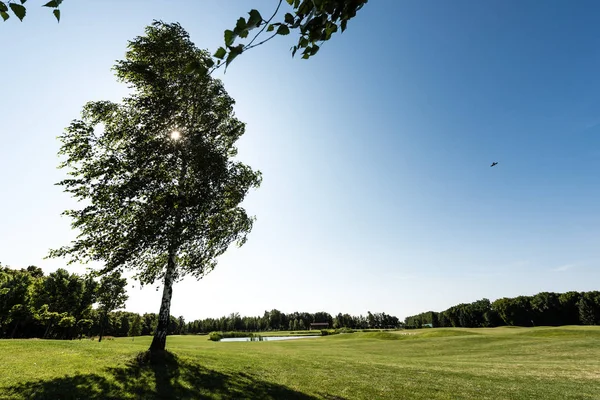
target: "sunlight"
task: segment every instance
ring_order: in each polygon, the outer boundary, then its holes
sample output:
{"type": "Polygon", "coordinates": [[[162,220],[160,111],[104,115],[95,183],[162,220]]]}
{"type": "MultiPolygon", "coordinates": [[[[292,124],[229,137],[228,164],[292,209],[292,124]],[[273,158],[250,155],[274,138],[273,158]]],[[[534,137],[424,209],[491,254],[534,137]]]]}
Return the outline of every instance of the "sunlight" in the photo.
{"type": "Polygon", "coordinates": [[[179,140],[181,137],[181,133],[179,131],[175,130],[176,131],[171,132],[170,137],[174,140],[179,140]]]}

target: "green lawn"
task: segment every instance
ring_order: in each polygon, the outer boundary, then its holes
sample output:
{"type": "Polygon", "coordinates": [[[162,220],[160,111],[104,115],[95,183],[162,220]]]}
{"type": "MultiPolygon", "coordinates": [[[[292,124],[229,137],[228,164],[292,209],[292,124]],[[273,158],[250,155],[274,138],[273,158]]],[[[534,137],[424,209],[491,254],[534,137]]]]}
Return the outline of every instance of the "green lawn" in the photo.
{"type": "Polygon", "coordinates": [[[167,344],[171,355],[161,362],[138,365],[134,360],[136,354],[149,346],[150,337],[108,340],[100,343],[90,341],[0,340],[0,398],[15,399],[136,399],[140,398],[231,399],[247,398],[288,399],[600,399],[600,327],[561,327],[553,328],[432,329],[415,331],[377,332],[345,334],[313,339],[272,342],[240,342],[220,343],[210,342],[206,336],[169,336],[167,344]]]}

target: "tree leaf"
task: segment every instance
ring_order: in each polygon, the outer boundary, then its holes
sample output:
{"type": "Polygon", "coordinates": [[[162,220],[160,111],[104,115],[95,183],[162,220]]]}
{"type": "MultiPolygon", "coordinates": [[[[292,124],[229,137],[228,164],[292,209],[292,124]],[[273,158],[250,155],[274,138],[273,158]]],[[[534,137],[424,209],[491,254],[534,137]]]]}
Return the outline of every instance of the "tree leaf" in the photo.
{"type": "Polygon", "coordinates": [[[225,30],[224,35],[225,45],[228,47],[232,45],[235,39],[234,32],[230,30],[225,30]]]}
{"type": "Polygon", "coordinates": [[[42,6],[44,7],[57,8],[59,4],[60,3],[55,0],[52,0],[47,3],[42,6]]]}
{"type": "Polygon", "coordinates": [[[26,14],[26,8],[23,6],[19,4],[11,3],[9,3],[9,6],[15,15],[22,21],[24,18],[26,14]]]}
{"type": "Polygon", "coordinates": [[[268,32],[270,32],[274,30],[274,26],[273,24],[269,24],[266,30],[268,32]]]}
{"type": "Polygon", "coordinates": [[[239,45],[235,47],[231,47],[230,50],[229,54],[226,60],[226,67],[240,54],[243,52],[243,45],[239,44],[241,45],[239,45]]]}
{"type": "Polygon", "coordinates": [[[249,12],[250,16],[248,19],[247,26],[250,28],[258,27],[263,20],[261,15],[257,10],[253,9],[249,12]]]}
{"type": "Polygon", "coordinates": [[[215,52],[214,57],[215,57],[219,59],[223,59],[225,57],[226,53],[226,49],[222,47],[221,47],[215,52]]]}
{"type": "Polygon", "coordinates": [[[186,74],[191,74],[195,73],[200,74],[206,74],[207,72],[207,67],[203,65],[197,61],[195,61],[188,64],[185,71],[186,74]]]}
{"type": "Polygon", "coordinates": [[[289,28],[285,25],[280,25],[277,30],[277,34],[282,35],[288,35],[290,32],[289,28]]]}
{"type": "Polygon", "coordinates": [[[284,17],[284,20],[287,24],[292,25],[294,22],[294,16],[290,13],[286,13],[284,17]]]}
{"type": "Polygon", "coordinates": [[[28,0],[20,0],[20,3],[23,4],[28,0]]]}
{"type": "Polygon", "coordinates": [[[4,11],[0,11],[0,15],[3,19],[5,21],[10,18],[10,15],[4,11]]]}
{"type": "Polygon", "coordinates": [[[244,18],[240,17],[237,22],[235,27],[234,32],[239,34],[243,31],[247,29],[246,21],[244,18]]]}
{"type": "Polygon", "coordinates": [[[290,6],[291,5],[294,3],[294,0],[287,0],[287,2],[290,6]]]}
{"type": "Polygon", "coordinates": [[[60,11],[59,9],[55,9],[53,12],[53,13],[57,20],[57,22],[60,22],[60,11]]]}
{"type": "Polygon", "coordinates": [[[4,2],[0,1],[0,11],[7,12],[8,10],[8,8],[4,2]]]}

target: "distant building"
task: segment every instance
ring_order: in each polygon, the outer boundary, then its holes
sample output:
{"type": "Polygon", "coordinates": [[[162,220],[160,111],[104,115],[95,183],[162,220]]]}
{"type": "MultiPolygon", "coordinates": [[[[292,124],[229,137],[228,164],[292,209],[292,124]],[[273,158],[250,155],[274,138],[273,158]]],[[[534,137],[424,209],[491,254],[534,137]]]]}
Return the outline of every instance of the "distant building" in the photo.
{"type": "Polygon", "coordinates": [[[329,323],[325,322],[317,322],[315,323],[311,323],[309,328],[310,330],[317,329],[328,329],[329,327],[329,323]]]}
{"type": "Polygon", "coordinates": [[[425,323],[427,324],[422,324],[423,329],[424,328],[426,327],[430,328],[433,328],[433,324],[429,323],[425,323]]]}

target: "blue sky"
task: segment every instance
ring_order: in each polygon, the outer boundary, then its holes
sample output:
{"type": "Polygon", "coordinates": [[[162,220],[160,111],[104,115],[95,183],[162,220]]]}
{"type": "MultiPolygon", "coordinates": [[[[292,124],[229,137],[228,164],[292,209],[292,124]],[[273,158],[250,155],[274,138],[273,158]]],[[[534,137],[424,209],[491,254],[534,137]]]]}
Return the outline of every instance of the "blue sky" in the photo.
{"type": "MultiPolygon", "coordinates": [[[[240,158],[264,173],[263,185],[244,204],[258,220],[246,246],[225,253],[217,269],[201,281],[187,279],[176,285],[171,313],[191,319],[235,313],[255,315],[267,309],[361,313],[383,311],[402,317],[425,310],[441,310],[460,302],[541,292],[598,289],[600,253],[600,79],[600,28],[596,19],[600,7],[596,2],[422,1],[371,0],[343,35],[337,35],[311,60],[292,59],[288,50],[296,37],[280,38],[241,56],[221,78],[237,102],[236,113],[247,125],[247,134],[239,141],[240,158]]],[[[109,68],[124,55],[126,43],[154,19],[181,23],[197,46],[214,50],[222,43],[222,32],[253,7],[268,15],[275,0],[232,1],[100,0],[82,2],[67,0],[63,5],[61,23],[57,25],[49,11],[32,6],[24,23],[12,19],[0,26],[2,32],[0,162],[0,262],[16,267],[34,264],[49,272],[66,264],[61,260],[42,260],[48,249],[67,243],[74,234],[60,212],[75,203],[55,185],[63,173],[57,170],[58,136],[87,100],[119,100],[127,93],[109,68]]],[[[129,287],[129,311],[158,312],[161,291],[129,287]]]]}

